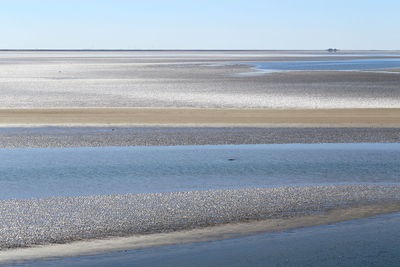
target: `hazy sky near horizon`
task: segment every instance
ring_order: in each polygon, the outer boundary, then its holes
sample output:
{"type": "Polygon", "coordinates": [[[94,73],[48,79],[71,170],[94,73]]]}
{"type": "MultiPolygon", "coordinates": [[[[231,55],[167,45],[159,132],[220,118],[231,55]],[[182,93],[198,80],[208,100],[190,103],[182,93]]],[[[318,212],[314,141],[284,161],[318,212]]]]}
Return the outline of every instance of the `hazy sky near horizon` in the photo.
{"type": "Polygon", "coordinates": [[[113,0],[0,0],[0,48],[31,49],[145,49],[324,49],[330,47],[345,49],[400,49],[400,0],[338,0],[332,1],[310,0],[154,0],[139,1],[113,0]]]}

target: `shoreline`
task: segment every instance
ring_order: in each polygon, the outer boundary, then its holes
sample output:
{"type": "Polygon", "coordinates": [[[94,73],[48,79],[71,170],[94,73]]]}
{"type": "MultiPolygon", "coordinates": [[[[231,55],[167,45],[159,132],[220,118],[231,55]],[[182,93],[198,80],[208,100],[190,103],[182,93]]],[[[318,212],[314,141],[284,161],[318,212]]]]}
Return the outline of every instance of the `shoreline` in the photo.
{"type": "Polygon", "coordinates": [[[187,108],[101,108],[34,108],[12,109],[0,109],[0,127],[17,127],[64,126],[68,127],[77,126],[157,126],[214,127],[335,127],[400,127],[400,108],[362,108],[340,109],[209,109],[187,108]]]}
{"type": "Polygon", "coordinates": [[[241,223],[230,223],[226,224],[180,231],[142,235],[137,235],[126,237],[119,237],[78,241],[62,244],[53,244],[29,247],[27,248],[17,248],[0,251],[0,264],[4,264],[23,263],[28,261],[43,260],[57,258],[98,255],[127,250],[132,250],[163,246],[214,241],[223,240],[261,234],[285,231],[331,224],[393,213],[400,212],[400,204],[391,204],[387,205],[370,205],[330,210],[325,213],[313,215],[303,215],[284,218],[280,218],[252,221],[241,223]]]}
{"type": "MultiPolygon", "coordinates": [[[[3,60],[0,90],[4,93],[0,104],[0,147],[4,156],[4,196],[12,196],[1,201],[0,264],[33,260],[101,254],[110,252],[221,240],[326,225],[391,213],[400,214],[400,186],[397,182],[398,157],[392,144],[384,144],[385,149],[394,150],[371,156],[375,152],[362,145],[364,153],[332,154],[341,161],[331,168],[323,154],[307,158],[307,153],[290,152],[309,161],[304,169],[302,165],[291,165],[288,156],[278,162],[278,153],[271,152],[274,157],[258,161],[264,154],[233,149],[224,154],[197,149],[192,159],[189,152],[181,150],[159,158],[160,148],[154,147],[154,154],[129,153],[128,149],[77,149],[86,152],[79,154],[58,153],[60,150],[74,152],[74,149],[24,150],[32,147],[186,146],[186,145],[287,144],[287,143],[400,143],[400,69],[371,70],[371,71],[291,71],[252,76],[258,62],[399,58],[398,55],[378,55],[376,51],[348,52],[333,55],[319,50],[315,56],[306,51],[293,51],[284,55],[279,51],[0,51],[3,60]],[[296,168],[304,173],[310,165],[316,176],[310,183],[251,187],[252,170],[264,165],[263,175],[278,176],[273,171],[296,168]],[[198,190],[205,183],[210,186],[211,180],[201,180],[184,184],[182,179],[169,179],[175,173],[187,178],[188,169],[207,174],[212,172],[215,185],[221,187],[224,183],[239,186],[239,189],[207,188],[207,190],[198,190]],[[164,179],[150,180],[144,184],[123,182],[137,176],[140,180],[157,168],[164,179]],[[215,179],[220,173],[239,173],[241,169],[245,176],[224,181],[215,179]],[[367,170],[373,182],[365,184],[354,169],[367,170]],[[145,193],[138,191],[146,187],[161,191],[145,193]],[[320,182],[325,173],[330,173],[326,184],[320,182]],[[238,185],[239,178],[247,183],[245,189],[238,185]]],[[[281,173],[292,180],[298,179],[295,172],[281,173]]]]}
{"type": "Polygon", "coordinates": [[[1,218],[3,225],[0,241],[0,250],[6,251],[13,248],[31,247],[41,245],[66,243],[82,240],[92,240],[116,237],[127,237],[135,235],[151,234],[181,231],[228,224],[275,219],[293,218],[299,216],[322,215],[334,209],[344,210],[349,208],[379,206],[376,212],[382,212],[386,206],[396,206],[395,211],[400,211],[399,185],[361,185],[349,184],[343,185],[292,187],[235,189],[131,194],[80,196],[1,200],[2,209],[1,218]],[[18,228],[14,223],[18,217],[18,228]],[[177,207],[176,202],[184,204],[177,207]]]}

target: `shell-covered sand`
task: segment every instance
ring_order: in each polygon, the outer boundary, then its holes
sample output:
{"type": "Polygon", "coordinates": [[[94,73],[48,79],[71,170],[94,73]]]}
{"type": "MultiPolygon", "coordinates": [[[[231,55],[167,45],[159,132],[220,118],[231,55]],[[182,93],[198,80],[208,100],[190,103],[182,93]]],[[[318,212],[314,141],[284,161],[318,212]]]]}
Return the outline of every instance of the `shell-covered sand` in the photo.
{"type": "Polygon", "coordinates": [[[103,196],[61,197],[38,199],[17,199],[0,201],[0,248],[4,249],[54,243],[62,243],[80,240],[132,235],[170,232],[231,223],[235,223],[266,219],[291,217],[317,214],[334,209],[356,207],[366,205],[387,205],[400,203],[400,186],[354,185],[340,185],[336,186],[290,187],[281,188],[198,191],[167,193],[117,195],[103,196]]]}

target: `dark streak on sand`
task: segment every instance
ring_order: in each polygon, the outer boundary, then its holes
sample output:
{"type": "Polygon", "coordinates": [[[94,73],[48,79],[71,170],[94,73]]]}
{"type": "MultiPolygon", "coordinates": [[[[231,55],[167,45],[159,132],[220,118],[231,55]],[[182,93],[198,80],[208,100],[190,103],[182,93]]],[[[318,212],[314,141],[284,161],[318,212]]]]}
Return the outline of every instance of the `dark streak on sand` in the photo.
{"type": "Polygon", "coordinates": [[[371,143],[386,142],[394,143],[400,141],[400,128],[246,128],[230,128],[226,127],[218,128],[197,127],[191,128],[181,127],[61,127],[41,127],[37,128],[0,128],[0,148],[32,147],[82,147],[113,146],[154,146],[187,145],[245,144],[266,144],[289,143],[362,143],[367,142],[371,143]]]}

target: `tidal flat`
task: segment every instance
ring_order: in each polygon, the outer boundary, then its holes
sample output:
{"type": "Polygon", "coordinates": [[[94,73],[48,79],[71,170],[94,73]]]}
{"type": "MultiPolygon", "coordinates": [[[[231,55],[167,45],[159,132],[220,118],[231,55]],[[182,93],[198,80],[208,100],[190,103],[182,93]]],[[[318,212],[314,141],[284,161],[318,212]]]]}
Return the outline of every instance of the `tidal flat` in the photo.
{"type": "Polygon", "coordinates": [[[350,127],[309,127],[305,128],[299,127],[289,127],[285,128],[279,127],[270,128],[266,127],[174,127],[167,126],[163,127],[120,127],[116,126],[102,127],[51,127],[0,127],[0,148],[28,148],[83,147],[136,146],[169,146],[192,145],[267,144],[284,144],[301,143],[305,144],[322,143],[396,143],[400,141],[400,128],[393,128],[387,127],[383,128],[375,127],[364,128],[350,127]]]}
{"type": "Polygon", "coordinates": [[[25,265],[109,265],[134,263],[138,265],[186,265],[196,260],[199,266],[225,262],[240,265],[262,263],[264,251],[273,264],[294,263],[360,264],[370,262],[390,264],[398,259],[392,247],[399,242],[389,232],[398,221],[399,201],[400,52],[396,51],[342,51],[335,53],[320,51],[0,51],[0,262],[25,265]],[[344,244],[359,244],[355,253],[331,248],[344,244]],[[374,247],[364,245],[371,241],[371,236],[380,238],[374,247]],[[240,260],[225,252],[230,249],[240,256],[240,260]],[[332,261],[330,257],[342,257],[343,261],[332,261]],[[307,248],[300,246],[301,241],[311,245],[307,248]]]}
{"type": "Polygon", "coordinates": [[[70,148],[13,148],[0,150],[3,160],[0,165],[1,179],[1,243],[0,262],[7,263],[47,258],[89,255],[183,243],[201,242],[326,224],[400,211],[399,167],[400,149],[397,143],[353,144],[309,144],[181,146],[70,148]]]}
{"type": "MultiPolygon", "coordinates": [[[[290,66],[300,62],[311,62],[364,60],[366,65],[372,60],[391,61],[399,62],[399,53],[391,52],[381,54],[355,51],[332,54],[320,51],[288,52],[283,53],[278,51],[196,52],[144,51],[118,52],[0,52],[0,89],[1,93],[0,108],[45,108],[100,107],[150,107],[211,108],[306,109],[329,108],[400,108],[400,74],[393,72],[381,72],[395,67],[391,64],[381,66],[380,72],[369,71],[368,67],[361,70],[346,71],[334,70],[328,71],[304,70],[277,72],[251,77],[237,77],[233,74],[252,72],[256,64],[269,62],[273,64],[283,62],[290,66]]],[[[372,64],[370,67],[372,71],[376,66],[372,64]]]]}

